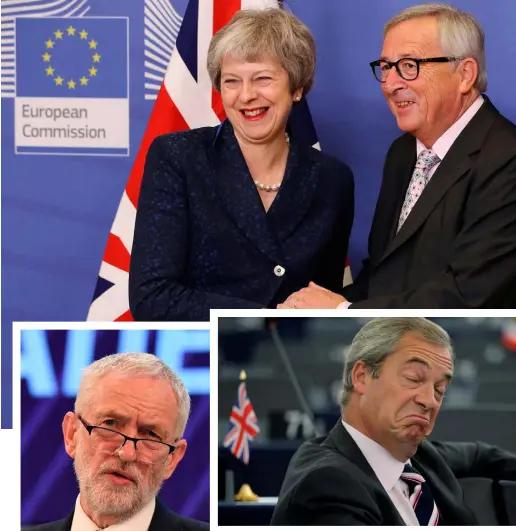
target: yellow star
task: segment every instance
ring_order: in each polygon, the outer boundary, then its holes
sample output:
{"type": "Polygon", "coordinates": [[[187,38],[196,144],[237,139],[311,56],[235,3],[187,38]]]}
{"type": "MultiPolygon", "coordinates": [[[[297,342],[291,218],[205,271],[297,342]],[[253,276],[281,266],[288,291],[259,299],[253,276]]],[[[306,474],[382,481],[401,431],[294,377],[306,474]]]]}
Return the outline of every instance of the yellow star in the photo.
{"type": "Polygon", "coordinates": [[[46,68],[46,71],[47,77],[48,75],[53,76],[55,69],[54,71],[53,67],[50,66],[46,68]]]}
{"type": "Polygon", "coordinates": [[[98,62],[96,63],[100,62],[100,60],[101,56],[97,53],[92,56],[93,60],[93,62],[98,62]]]}
{"type": "Polygon", "coordinates": [[[44,62],[49,62],[51,58],[51,55],[46,52],[42,56],[44,62]]]}
{"type": "Polygon", "coordinates": [[[98,43],[94,40],[92,39],[89,43],[90,50],[91,49],[96,49],[98,43]]]}
{"type": "Polygon", "coordinates": [[[55,78],[56,87],[57,86],[62,86],[63,84],[64,79],[59,76],[55,78]]]}
{"type": "Polygon", "coordinates": [[[45,44],[48,49],[52,49],[54,45],[54,42],[50,39],[46,41],[45,44]]]}
{"type": "Polygon", "coordinates": [[[96,76],[97,70],[93,65],[89,70],[90,77],[91,76],[96,76]]]}
{"type": "Polygon", "coordinates": [[[87,85],[89,80],[88,79],[87,77],[83,76],[84,77],[80,78],[80,83],[82,86],[86,86],[87,85]]]}
{"type": "Polygon", "coordinates": [[[67,82],[68,88],[71,89],[75,89],[76,83],[75,81],[71,80],[67,82]]]}
{"type": "Polygon", "coordinates": [[[82,30],[79,34],[81,39],[83,39],[83,40],[87,38],[88,34],[85,30],[82,30]]]}
{"type": "Polygon", "coordinates": [[[75,34],[76,28],[75,28],[72,26],[71,26],[67,28],[67,32],[68,36],[74,36],[75,34]]]}
{"type": "Polygon", "coordinates": [[[57,30],[54,34],[57,40],[58,39],[62,39],[63,34],[64,33],[59,30],[57,30]]]}

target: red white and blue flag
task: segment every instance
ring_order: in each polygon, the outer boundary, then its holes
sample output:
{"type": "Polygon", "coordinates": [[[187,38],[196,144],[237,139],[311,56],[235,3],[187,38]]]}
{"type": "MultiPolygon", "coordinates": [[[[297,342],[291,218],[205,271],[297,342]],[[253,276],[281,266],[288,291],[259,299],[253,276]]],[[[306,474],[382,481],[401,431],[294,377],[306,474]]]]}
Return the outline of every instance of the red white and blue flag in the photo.
{"type": "Polygon", "coordinates": [[[247,465],[249,461],[249,442],[253,440],[259,432],[258,421],[253,407],[248,396],[245,383],[241,382],[238,389],[238,397],[236,402],[231,411],[229,422],[229,430],[223,441],[223,446],[229,449],[234,456],[241,460],[247,465]]]}
{"type": "MultiPolygon", "coordinates": [[[[138,199],[146,156],[152,141],[159,135],[201,127],[218,125],[225,117],[220,95],[212,87],[206,65],[208,48],[212,36],[232,19],[239,9],[277,7],[278,0],[190,0],[182,22],[171,6],[170,0],[145,0],[145,97],[156,101],[115,217],[108,239],[88,316],[88,321],[133,321],[129,308],[128,289],[129,269],[138,199]],[[175,38],[175,49],[170,48],[175,38]]],[[[297,138],[302,142],[318,147],[316,134],[306,102],[304,99],[293,111],[289,126],[295,129],[297,138]]],[[[350,283],[350,272],[347,266],[344,284],[350,283]]]]}

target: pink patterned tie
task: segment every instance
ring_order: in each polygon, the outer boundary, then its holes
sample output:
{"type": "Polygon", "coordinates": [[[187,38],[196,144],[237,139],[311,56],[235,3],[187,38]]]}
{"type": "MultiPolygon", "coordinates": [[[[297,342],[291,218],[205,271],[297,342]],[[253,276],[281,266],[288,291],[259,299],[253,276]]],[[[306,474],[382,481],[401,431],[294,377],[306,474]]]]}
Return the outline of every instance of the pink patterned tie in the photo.
{"type": "Polygon", "coordinates": [[[430,171],[440,160],[439,156],[430,149],[422,151],[418,156],[414,171],[408,187],[400,216],[397,231],[399,231],[430,179],[429,174],[430,171]]]}

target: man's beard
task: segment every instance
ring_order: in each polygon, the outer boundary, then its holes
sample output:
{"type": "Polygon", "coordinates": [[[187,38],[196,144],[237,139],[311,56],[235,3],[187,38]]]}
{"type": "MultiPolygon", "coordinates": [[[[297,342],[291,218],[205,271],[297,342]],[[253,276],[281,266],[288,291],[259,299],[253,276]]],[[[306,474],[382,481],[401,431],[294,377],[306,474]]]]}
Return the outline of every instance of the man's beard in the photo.
{"type": "Polygon", "coordinates": [[[91,511],[104,517],[116,517],[120,522],[129,519],[137,513],[158,494],[163,482],[164,465],[159,467],[150,465],[153,469],[147,483],[145,481],[141,472],[135,463],[127,463],[114,456],[100,466],[97,471],[92,471],[88,466],[88,458],[83,449],[79,449],[73,464],[79,486],[82,503],[91,511]],[[112,469],[129,474],[135,479],[130,484],[118,486],[112,483],[106,475],[106,471],[112,469]]]}

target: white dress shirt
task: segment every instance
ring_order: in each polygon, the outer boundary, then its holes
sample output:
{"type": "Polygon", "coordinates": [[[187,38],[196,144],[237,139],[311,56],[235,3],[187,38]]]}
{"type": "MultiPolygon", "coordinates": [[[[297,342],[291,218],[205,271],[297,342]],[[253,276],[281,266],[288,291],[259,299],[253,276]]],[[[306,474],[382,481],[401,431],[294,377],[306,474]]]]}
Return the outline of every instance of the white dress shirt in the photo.
{"type": "MultiPolygon", "coordinates": [[[[125,521],[109,526],[103,529],[110,531],[148,531],[149,526],[153,516],[155,508],[155,497],[150,502],[131,518],[125,521]]],[[[99,527],[88,517],[82,508],[79,495],[76,501],[74,514],[71,529],[71,531],[98,531],[99,527]]]]}
{"type": "MultiPolygon", "coordinates": [[[[484,102],[484,98],[480,95],[473,103],[455,123],[444,133],[437,140],[431,148],[439,157],[441,161],[433,166],[428,175],[428,180],[430,180],[451,147],[460,134],[478,111],[484,102]]],[[[428,149],[418,138],[416,144],[416,156],[419,156],[422,150],[428,149]]],[[[344,301],[335,308],[341,310],[349,308],[352,303],[348,301],[344,301]]]]}
{"type": "MultiPolygon", "coordinates": [[[[359,448],[371,467],[399,513],[406,525],[420,526],[408,496],[408,487],[406,483],[400,479],[405,463],[399,461],[392,456],[385,448],[366,436],[343,420],[342,423],[359,448]]],[[[406,463],[410,464],[409,459],[406,463]]]]}

